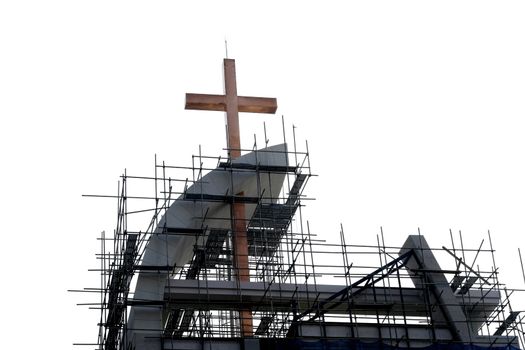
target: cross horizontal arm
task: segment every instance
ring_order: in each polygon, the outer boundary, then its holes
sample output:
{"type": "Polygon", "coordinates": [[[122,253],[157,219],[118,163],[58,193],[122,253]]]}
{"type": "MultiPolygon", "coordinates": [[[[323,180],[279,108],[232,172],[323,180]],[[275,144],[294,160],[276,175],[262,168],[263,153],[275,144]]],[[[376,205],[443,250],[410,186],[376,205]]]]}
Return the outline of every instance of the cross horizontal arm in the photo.
{"type": "Polygon", "coordinates": [[[238,108],[239,112],[265,113],[275,114],[277,107],[277,102],[276,98],[251,97],[238,96],[238,108]]]}
{"type": "Polygon", "coordinates": [[[185,109],[200,110],[222,111],[226,111],[225,96],[223,95],[214,95],[198,94],[186,93],[186,98],[185,109]]]}
{"type": "MultiPolygon", "coordinates": [[[[200,110],[226,111],[226,100],[224,95],[197,94],[187,93],[186,96],[186,100],[185,109],[200,110]]],[[[252,97],[238,96],[238,111],[241,112],[262,113],[275,114],[277,107],[277,100],[274,98],[252,97]]]]}

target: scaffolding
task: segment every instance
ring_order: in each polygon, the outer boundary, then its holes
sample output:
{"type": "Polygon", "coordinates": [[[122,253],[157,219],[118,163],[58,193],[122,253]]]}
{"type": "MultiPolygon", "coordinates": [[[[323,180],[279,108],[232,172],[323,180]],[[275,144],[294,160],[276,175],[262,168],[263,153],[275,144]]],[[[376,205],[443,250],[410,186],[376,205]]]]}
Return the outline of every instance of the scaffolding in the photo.
{"type": "Polygon", "coordinates": [[[307,142],[304,151],[297,151],[294,132],[293,151],[284,143],[278,146],[258,148],[257,143],[236,161],[220,156],[194,155],[190,167],[170,165],[155,159],[154,176],[121,175],[117,195],[108,197],[117,199],[117,225],[112,235],[101,233],[98,257],[101,286],[84,290],[99,293],[100,299],[93,305],[100,313],[97,348],[107,350],[153,348],[157,349],[260,348],[362,348],[365,343],[378,347],[415,348],[438,345],[447,347],[472,345],[489,348],[524,348],[523,312],[512,309],[510,298],[517,292],[499,281],[491,235],[476,248],[464,248],[462,236],[450,232],[450,245],[431,249],[421,232],[409,237],[403,245],[386,245],[383,230],[378,233],[376,245],[350,244],[341,225],[340,242],[327,242],[310,230],[309,222],[303,218],[302,208],[311,200],[303,191],[312,175],[307,142]],[[235,225],[231,208],[234,203],[244,203],[247,214],[244,224],[248,243],[249,281],[240,281],[234,258],[235,225]],[[186,211],[186,219],[170,219],[174,208],[186,211]],[[210,191],[218,180],[226,182],[223,192],[210,191]],[[251,334],[243,334],[242,326],[249,315],[251,334]],[[147,254],[162,248],[167,251],[155,253],[163,259],[152,260],[147,254]],[[155,314],[150,323],[139,321],[150,314],[155,314]],[[157,281],[145,292],[145,281],[157,281]],[[153,195],[144,195],[144,189],[153,190],[153,195]],[[188,248],[178,252],[174,244],[188,248]]]}

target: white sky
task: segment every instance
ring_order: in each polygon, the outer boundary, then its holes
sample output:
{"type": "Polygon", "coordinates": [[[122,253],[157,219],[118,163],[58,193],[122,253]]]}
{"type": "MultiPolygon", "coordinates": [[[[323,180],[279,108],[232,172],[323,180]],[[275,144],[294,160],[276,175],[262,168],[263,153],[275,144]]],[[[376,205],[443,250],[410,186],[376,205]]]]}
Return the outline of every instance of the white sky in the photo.
{"type": "MultiPolygon", "coordinates": [[[[220,154],[225,141],[222,113],[184,111],[184,92],[222,93],[222,61],[227,37],[229,57],[237,60],[238,94],[278,97],[278,115],[284,114],[288,128],[295,124],[299,142],[309,141],[315,177],[306,192],[318,200],[306,208],[313,232],[336,242],[341,221],[352,243],[374,243],[382,224],[388,245],[401,245],[408,233],[416,233],[418,226],[433,246],[450,245],[448,229],[461,230],[470,247],[477,247],[491,229],[503,281],[514,287],[524,287],[516,248],[525,246],[525,168],[524,164],[525,24],[525,4],[521,1],[446,1],[276,2],[193,2],[192,6],[173,1],[0,1],[0,148],[2,164],[0,187],[2,230],[2,316],[0,320],[4,347],[69,348],[73,342],[95,342],[97,315],[73,304],[90,300],[86,297],[65,290],[98,285],[97,274],[85,272],[96,267],[97,237],[101,230],[113,231],[117,211],[113,201],[80,198],[84,193],[115,194],[119,174],[126,168],[133,174],[152,175],[154,154],[172,164],[189,164],[201,143],[205,154],[220,154]]],[[[281,141],[281,121],[279,116],[241,115],[243,146],[251,148],[254,132],[262,142],[262,122],[266,120],[271,144],[281,141]]]]}

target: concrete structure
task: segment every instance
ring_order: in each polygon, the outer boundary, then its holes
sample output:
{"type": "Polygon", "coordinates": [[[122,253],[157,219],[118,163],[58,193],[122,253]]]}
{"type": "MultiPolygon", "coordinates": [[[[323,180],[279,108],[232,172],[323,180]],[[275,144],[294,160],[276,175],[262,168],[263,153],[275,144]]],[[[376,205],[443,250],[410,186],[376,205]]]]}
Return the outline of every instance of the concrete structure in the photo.
{"type": "MultiPolygon", "coordinates": [[[[245,217],[251,218],[259,203],[271,204],[276,202],[282,187],[284,176],[283,172],[267,172],[267,176],[263,176],[259,173],[240,168],[255,166],[262,168],[286,168],[288,164],[286,145],[282,144],[250,153],[232,161],[233,166],[238,165],[239,169],[217,169],[207,174],[193,185],[170,206],[146,244],[141,264],[150,267],[170,266],[172,275],[192,260],[195,244],[205,245],[210,232],[214,230],[232,230],[232,221],[223,219],[230,217],[231,203],[237,200],[244,203],[245,217]],[[236,198],[236,193],[244,193],[243,197],[236,198]]],[[[162,304],[170,273],[157,271],[141,271],[138,275],[133,300],[137,306],[143,301],[145,305],[131,307],[128,325],[129,332],[128,341],[139,349],[159,349],[164,322],[162,305],[154,305],[155,301],[162,304]]]]}

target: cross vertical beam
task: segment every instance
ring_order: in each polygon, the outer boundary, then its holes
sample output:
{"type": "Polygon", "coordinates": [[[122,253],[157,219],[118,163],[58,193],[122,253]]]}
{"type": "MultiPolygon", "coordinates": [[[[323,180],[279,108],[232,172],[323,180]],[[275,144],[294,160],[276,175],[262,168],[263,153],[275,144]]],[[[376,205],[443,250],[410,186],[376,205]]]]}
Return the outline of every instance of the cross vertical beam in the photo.
{"type": "MultiPolygon", "coordinates": [[[[235,61],[232,59],[224,59],[224,73],[227,127],[227,140],[229,153],[232,160],[241,157],[240,133],[236,79],[235,61]]],[[[238,280],[242,282],[250,280],[248,253],[247,228],[245,214],[245,207],[244,203],[233,203],[232,207],[233,231],[234,263],[238,276],[238,280]]],[[[251,336],[253,333],[253,320],[250,310],[239,310],[241,330],[243,336],[251,336]]],[[[243,196],[242,192],[237,195],[243,196]]]]}
{"type": "MultiPolygon", "coordinates": [[[[224,71],[225,95],[186,94],[186,109],[203,110],[225,111],[227,119],[227,146],[230,159],[234,160],[241,156],[239,112],[266,113],[275,114],[277,107],[277,102],[275,98],[250,97],[238,96],[236,82],[235,59],[224,59],[224,71]]],[[[237,280],[249,283],[250,278],[247,233],[247,221],[245,217],[245,203],[234,202],[231,209],[234,256],[234,266],[237,273],[237,280]]],[[[253,321],[250,309],[239,310],[241,330],[242,336],[253,336],[253,321]]],[[[236,194],[242,196],[243,192],[236,194]]]]}

